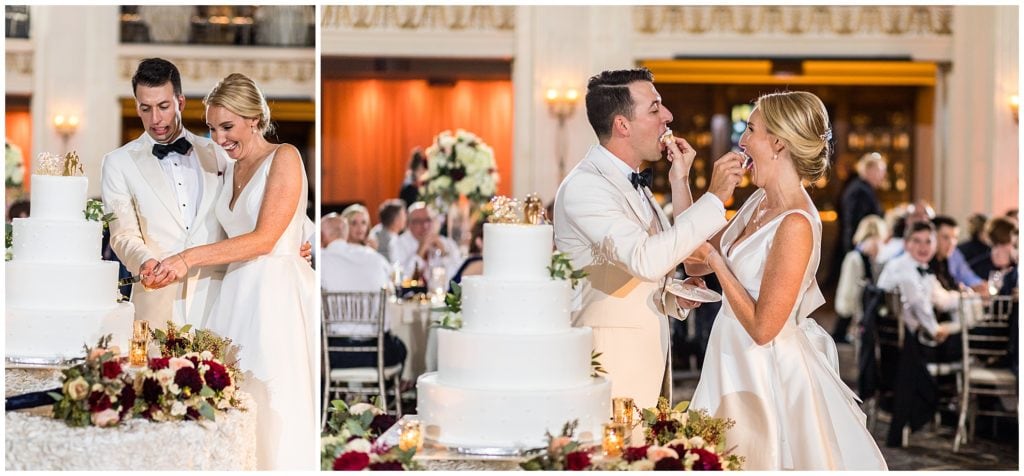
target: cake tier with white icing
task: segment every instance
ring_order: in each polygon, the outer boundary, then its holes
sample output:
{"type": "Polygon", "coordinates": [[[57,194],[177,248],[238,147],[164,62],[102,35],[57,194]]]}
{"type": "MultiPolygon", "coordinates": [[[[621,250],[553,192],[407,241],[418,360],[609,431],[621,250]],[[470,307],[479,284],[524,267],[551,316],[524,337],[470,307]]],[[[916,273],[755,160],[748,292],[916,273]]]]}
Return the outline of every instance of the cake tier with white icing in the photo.
{"type": "Polygon", "coordinates": [[[545,431],[558,435],[565,423],[578,418],[579,424],[576,435],[582,440],[600,441],[602,425],[607,422],[610,414],[610,383],[602,378],[594,378],[589,384],[578,387],[548,390],[520,390],[512,385],[504,389],[480,389],[451,386],[438,382],[438,373],[428,373],[418,378],[418,413],[425,426],[425,437],[446,446],[469,448],[536,448],[546,446],[545,431]]]}
{"type": "Polygon", "coordinates": [[[550,280],[550,273],[547,268],[550,264],[553,250],[553,233],[551,225],[531,225],[486,223],[484,227],[484,244],[483,248],[484,277],[509,280],[550,280]]]}
{"type": "Polygon", "coordinates": [[[32,218],[48,219],[83,220],[87,197],[88,179],[83,176],[60,176],[38,175],[33,174],[31,181],[31,214],[32,218]]]}
{"type": "Polygon", "coordinates": [[[522,281],[516,280],[494,279],[487,276],[465,276],[462,281],[462,311],[463,331],[486,332],[498,334],[533,334],[555,332],[563,332],[571,327],[570,286],[568,281],[550,279],[522,281]]]}
{"type": "Polygon", "coordinates": [[[8,316],[12,309],[89,311],[110,309],[116,306],[118,293],[117,287],[119,267],[118,262],[97,260],[90,263],[62,263],[15,261],[5,263],[6,275],[5,297],[8,316]]]}
{"type": "Polygon", "coordinates": [[[486,389],[551,390],[581,387],[591,383],[591,368],[592,332],[590,328],[571,328],[562,332],[510,337],[498,334],[480,333],[442,329],[438,330],[438,362],[437,381],[446,385],[478,389],[486,389]]]}
{"type": "Polygon", "coordinates": [[[12,259],[16,261],[93,263],[101,260],[102,223],[81,218],[73,220],[69,219],[44,219],[34,218],[14,218],[12,224],[12,259]]]}
{"type": "Polygon", "coordinates": [[[37,359],[51,360],[55,359],[64,360],[84,356],[84,345],[94,347],[100,338],[106,335],[112,335],[111,345],[118,345],[123,352],[127,352],[133,326],[134,314],[134,305],[126,302],[114,305],[113,309],[96,311],[80,311],[28,310],[7,308],[6,313],[6,327],[5,356],[16,360],[37,359]]]}

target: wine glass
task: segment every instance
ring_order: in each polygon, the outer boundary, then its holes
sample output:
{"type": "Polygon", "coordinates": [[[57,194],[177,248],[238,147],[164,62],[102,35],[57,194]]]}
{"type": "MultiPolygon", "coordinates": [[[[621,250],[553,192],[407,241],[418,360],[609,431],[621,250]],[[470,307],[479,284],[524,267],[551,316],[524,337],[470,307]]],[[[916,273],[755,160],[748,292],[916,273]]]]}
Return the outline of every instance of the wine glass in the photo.
{"type": "Polygon", "coordinates": [[[990,295],[993,296],[997,295],[1003,286],[1004,280],[1004,273],[999,270],[993,270],[989,273],[988,282],[988,290],[990,295]]]}

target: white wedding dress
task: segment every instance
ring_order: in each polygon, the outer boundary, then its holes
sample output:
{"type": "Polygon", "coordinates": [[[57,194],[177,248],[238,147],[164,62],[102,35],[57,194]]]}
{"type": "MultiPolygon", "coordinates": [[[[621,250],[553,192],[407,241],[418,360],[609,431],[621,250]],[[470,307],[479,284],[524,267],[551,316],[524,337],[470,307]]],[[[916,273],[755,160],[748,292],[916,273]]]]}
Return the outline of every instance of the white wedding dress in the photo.
{"type": "MultiPolygon", "coordinates": [[[[205,327],[233,340],[239,347],[238,363],[245,377],[240,389],[251,394],[257,405],[257,463],[259,469],[318,469],[318,420],[316,382],[316,349],[317,317],[314,306],[319,298],[314,271],[299,254],[300,245],[306,241],[303,230],[308,183],[303,173],[303,186],[290,223],[270,254],[229,265],[221,288],[219,302],[205,327]]],[[[241,191],[234,208],[229,208],[232,192],[230,185],[223,186],[216,206],[216,216],[230,238],[253,231],[257,222],[275,149],[241,191]]],[[[234,166],[231,162],[226,171],[226,183],[232,185],[234,166]]]]}
{"type": "Polygon", "coordinates": [[[736,240],[765,194],[760,188],[746,202],[722,236],[721,252],[732,272],[754,300],[758,299],[768,253],[783,216],[793,213],[803,214],[811,221],[813,232],[813,252],[804,275],[800,294],[785,325],[772,342],[762,346],[756,344],[735,316],[727,298],[713,325],[699,382],[691,401],[691,408],[706,408],[713,416],[731,418],[737,423],[726,435],[727,443],[738,454],[746,457],[745,470],[887,470],[883,456],[865,426],[866,419],[853,392],[842,382],[838,373],[838,355],[832,337],[807,315],[825,302],[814,276],[820,260],[821,223],[819,219],[802,210],[793,210],[778,216],[736,244],[736,240]]]}

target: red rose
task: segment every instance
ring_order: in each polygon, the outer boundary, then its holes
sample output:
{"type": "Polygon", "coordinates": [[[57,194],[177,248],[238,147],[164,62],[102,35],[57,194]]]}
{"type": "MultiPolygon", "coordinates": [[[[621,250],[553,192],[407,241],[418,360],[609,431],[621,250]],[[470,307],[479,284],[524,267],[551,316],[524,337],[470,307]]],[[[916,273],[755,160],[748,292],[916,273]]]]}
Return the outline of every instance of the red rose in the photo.
{"type": "Polygon", "coordinates": [[[168,368],[170,358],[169,357],[165,358],[150,358],[148,365],[151,370],[159,370],[163,369],[168,368]]]}
{"type": "Polygon", "coordinates": [[[681,460],[676,458],[665,457],[659,460],[655,463],[654,470],[659,471],[682,471],[685,469],[681,460]]]}
{"type": "Polygon", "coordinates": [[[702,449],[695,448],[688,451],[699,456],[699,460],[695,461],[692,468],[694,470],[715,470],[719,471],[722,470],[721,462],[718,456],[712,452],[702,449]]]}
{"type": "Polygon", "coordinates": [[[194,408],[188,407],[186,411],[186,420],[198,420],[202,419],[201,414],[194,408]]]}
{"type": "Polygon", "coordinates": [[[142,396],[145,402],[152,404],[157,404],[164,391],[159,382],[153,378],[147,378],[143,380],[142,387],[142,396]]]}
{"type": "Polygon", "coordinates": [[[333,470],[340,471],[361,471],[369,465],[369,455],[365,453],[353,451],[349,451],[339,456],[333,463],[333,470]]]}
{"type": "Polygon", "coordinates": [[[112,408],[112,404],[109,397],[104,392],[94,391],[89,395],[88,402],[88,407],[91,413],[96,413],[112,408]]]}
{"type": "Polygon", "coordinates": [[[379,462],[373,463],[369,465],[369,470],[374,471],[404,471],[405,469],[400,462],[394,461],[389,461],[385,462],[379,462]]]}
{"type": "Polygon", "coordinates": [[[634,447],[630,447],[626,448],[623,454],[623,459],[627,462],[632,462],[641,460],[646,458],[647,451],[651,445],[643,445],[645,446],[634,447]]]}
{"type": "Polygon", "coordinates": [[[197,369],[188,367],[182,367],[175,373],[174,383],[178,385],[183,390],[187,388],[191,391],[192,394],[196,394],[203,388],[203,381],[197,369]]]}
{"type": "Polygon", "coordinates": [[[466,174],[466,170],[461,167],[451,170],[450,174],[453,182],[457,182],[465,178],[466,174]]]}
{"type": "Polygon", "coordinates": [[[369,426],[369,429],[375,437],[381,435],[397,422],[395,416],[384,414],[374,416],[374,417],[369,426]]]}
{"type": "Polygon", "coordinates": [[[134,405],[137,395],[132,385],[125,385],[120,394],[119,399],[120,403],[122,406],[120,413],[122,418],[128,413],[129,413],[134,405]]]}
{"type": "Polygon", "coordinates": [[[581,471],[587,469],[590,464],[590,455],[584,451],[576,451],[566,455],[566,470],[573,471],[581,471]]]}
{"type": "Polygon", "coordinates": [[[102,364],[102,374],[104,378],[109,379],[114,379],[118,377],[121,373],[122,369],[120,363],[116,360],[108,360],[102,364]]]}
{"type": "Polygon", "coordinates": [[[204,363],[209,367],[204,374],[204,377],[207,385],[216,391],[220,391],[232,384],[230,375],[224,366],[214,361],[205,361],[204,363]]]}

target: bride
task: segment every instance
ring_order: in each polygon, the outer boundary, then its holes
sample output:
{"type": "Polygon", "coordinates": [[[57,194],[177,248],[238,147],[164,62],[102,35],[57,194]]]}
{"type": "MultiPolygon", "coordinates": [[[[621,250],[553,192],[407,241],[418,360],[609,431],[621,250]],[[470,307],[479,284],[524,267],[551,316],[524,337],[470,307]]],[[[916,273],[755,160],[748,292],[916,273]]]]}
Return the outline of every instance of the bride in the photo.
{"type": "Polygon", "coordinates": [[[221,242],[190,248],[161,262],[155,273],[169,271],[180,277],[193,267],[230,263],[221,288],[219,302],[203,326],[233,340],[239,347],[239,365],[245,374],[241,389],[251,394],[257,405],[257,456],[259,469],[316,469],[317,430],[315,369],[316,303],[318,291],[313,271],[297,251],[305,240],[303,229],[308,185],[299,151],[291,144],[272,144],[264,138],[270,126],[269,106],[253,80],[235,72],[219,82],[205,98],[206,116],[212,139],[232,157],[216,207],[216,216],[230,238],[221,242]]]}
{"type": "Polygon", "coordinates": [[[818,97],[808,92],[781,92],[759,97],[739,144],[752,161],[749,165],[752,182],[758,187],[727,226],[686,261],[688,275],[716,274],[724,291],[724,303],[711,331],[706,359],[690,405],[738,422],[727,434],[727,443],[746,459],[745,469],[755,470],[876,470],[888,468],[865,423],[865,418],[852,391],[839,379],[837,350],[828,333],[807,316],[825,301],[814,278],[820,259],[821,225],[816,208],[801,182],[812,182],[826,174],[832,134],[826,109],[818,97]]]}

